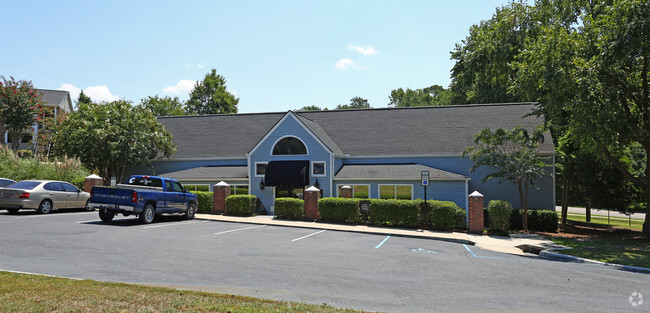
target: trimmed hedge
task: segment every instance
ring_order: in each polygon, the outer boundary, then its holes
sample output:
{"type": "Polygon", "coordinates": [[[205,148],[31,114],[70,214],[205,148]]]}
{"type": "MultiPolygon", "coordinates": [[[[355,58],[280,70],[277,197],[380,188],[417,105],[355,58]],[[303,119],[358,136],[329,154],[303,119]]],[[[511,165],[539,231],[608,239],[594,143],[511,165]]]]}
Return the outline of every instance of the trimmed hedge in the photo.
{"type": "Polygon", "coordinates": [[[198,208],[197,212],[208,213],[212,212],[214,210],[213,197],[213,192],[191,191],[190,192],[197,195],[198,208]]]}
{"type": "Polygon", "coordinates": [[[230,215],[241,216],[251,216],[256,206],[257,201],[257,197],[253,195],[233,195],[226,198],[225,202],[226,210],[226,214],[230,215]]]}
{"type": "Polygon", "coordinates": [[[456,210],[458,207],[455,203],[448,201],[440,201],[430,200],[428,201],[430,208],[430,215],[429,222],[433,229],[438,230],[451,230],[455,226],[456,214],[456,210]]]}
{"type": "Polygon", "coordinates": [[[510,218],[513,211],[512,206],[509,202],[502,200],[491,200],[488,204],[487,210],[490,218],[490,228],[495,230],[502,231],[508,231],[510,228],[510,218]]]}
{"type": "Polygon", "coordinates": [[[420,206],[418,201],[406,200],[382,199],[371,199],[371,200],[368,224],[372,225],[414,228],[418,227],[420,223],[420,206]]]}
{"type": "Polygon", "coordinates": [[[360,214],[359,211],[359,205],[358,200],[347,198],[338,198],[328,197],[319,199],[318,204],[318,208],[321,220],[335,222],[356,223],[359,219],[360,214]]]}
{"type": "Polygon", "coordinates": [[[293,198],[276,198],[274,203],[275,207],[275,214],[279,219],[299,220],[303,218],[304,208],[304,200],[293,198]]]}
{"type": "MultiPolygon", "coordinates": [[[[539,231],[546,232],[557,232],[559,219],[556,212],[552,210],[538,210],[528,209],[528,226],[529,230],[539,231]]],[[[522,222],[522,218],[523,210],[515,209],[512,213],[510,221],[512,229],[521,230],[523,229],[522,222]]]]}
{"type": "Polygon", "coordinates": [[[459,207],[456,207],[454,214],[454,228],[461,229],[467,229],[467,224],[466,217],[467,219],[467,214],[466,210],[459,207]]]}

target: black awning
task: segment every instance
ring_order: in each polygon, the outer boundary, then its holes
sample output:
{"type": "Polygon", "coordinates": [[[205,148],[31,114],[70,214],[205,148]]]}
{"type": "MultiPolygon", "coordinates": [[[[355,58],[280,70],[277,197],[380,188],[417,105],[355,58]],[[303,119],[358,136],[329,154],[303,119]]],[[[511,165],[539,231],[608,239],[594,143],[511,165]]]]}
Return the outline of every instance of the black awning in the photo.
{"type": "Polygon", "coordinates": [[[264,180],[266,186],[279,186],[302,187],[309,185],[309,161],[270,161],[267,165],[264,180]]]}

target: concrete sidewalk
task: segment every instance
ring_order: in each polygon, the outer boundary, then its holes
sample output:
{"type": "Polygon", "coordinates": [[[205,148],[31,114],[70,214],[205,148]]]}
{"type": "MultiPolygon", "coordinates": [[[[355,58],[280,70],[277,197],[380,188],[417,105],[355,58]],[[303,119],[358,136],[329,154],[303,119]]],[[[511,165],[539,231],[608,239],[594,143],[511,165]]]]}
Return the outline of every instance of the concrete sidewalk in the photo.
{"type": "Polygon", "coordinates": [[[228,222],[304,228],[324,230],[341,231],[417,238],[439,240],[455,242],[465,244],[474,245],[480,248],[505,253],[520,255],[526,254],[518,247],[523,246],[538,250],[551,249],[560,249],[564,248],[543,237],[533,234],[513,234],[509,237],[491,236],[479,235],[457,232],[449,232],[421,230],[366,226],[360,225],[347,225],[317,222],[292,221],[276,219],[271,216],[262,216],[242,217],[208,214],[196,214],[196,219],[210,220],[228,222]]]}

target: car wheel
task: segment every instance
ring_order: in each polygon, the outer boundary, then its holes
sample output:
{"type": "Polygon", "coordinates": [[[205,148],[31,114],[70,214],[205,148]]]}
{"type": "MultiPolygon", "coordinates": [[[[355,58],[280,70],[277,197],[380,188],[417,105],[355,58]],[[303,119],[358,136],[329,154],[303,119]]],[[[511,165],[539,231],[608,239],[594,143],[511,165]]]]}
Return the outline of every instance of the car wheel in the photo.
{"type": "Polygon", "coordinates": [[[88,199],[85,204],[85,207],[84,207],[86,211],[94,211],[94,208],[89,206],[89,199],[88,199]]]}
{"type": "Polygon", "coordinates": [[[189,220],[193,219],[195,215],[196,211],[196,205],[192,203],[190,203],[187,208],[183,216],[184,216],[184,219],[189,220]]]}
{"type": "Polygon", "coordinates": [[[52,209],[52,202],[49,200],[43,200],[39,205],[37,212],[43,214],[47,214],[51,213],[52,209]]]}
{"type": "Polygon", "coordinates": [[[155,215],[154,208],[152,204],[147,204],[140,215],[139,216],[140,221],[145,224],[148,224],[153,222],[155,215]]]}
{"type": "Polygon", "coordinates": [[[99,209],[99,215],[100,219],[104,222],[108,222],[112,221],[115,215],[115,213],[107,211],[108,210],[103,209],[99,209]]]}
{"type": "Polygon", "coordinates": [[[5,209],[7,210],[9,214],[15,214],[20,210],[17,208],[8,208],[10,209],[5,209]]]}

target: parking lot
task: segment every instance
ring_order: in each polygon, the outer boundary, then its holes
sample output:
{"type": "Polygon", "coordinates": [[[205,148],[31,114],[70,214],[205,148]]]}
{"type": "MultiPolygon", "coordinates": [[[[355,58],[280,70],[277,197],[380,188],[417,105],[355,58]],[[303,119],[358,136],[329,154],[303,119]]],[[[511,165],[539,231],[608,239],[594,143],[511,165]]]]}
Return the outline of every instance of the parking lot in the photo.
{"type": "Polygon", "coordinates": [[[647,274],[631,273],[597,265],[551,261],[529,256],[517,256],[489,251],[458,243],[380,235],[197,220],[185,221],[177,217],[162,217],[152,224],[141,225],[136,218],[119,216],[110,224],[100,222],[96,212],[62,211],[42,216],[28,211],[10,215],[3,211],[0,215],[0,269],[75,278],[169,286],[259,297],[277,300],[296,301],[375,311],[406,312],[450,311],[551,311],[643,311],[642,307],[633,308],[627,300],[632,292],[650,295],[650,278],[647,274]]]}

